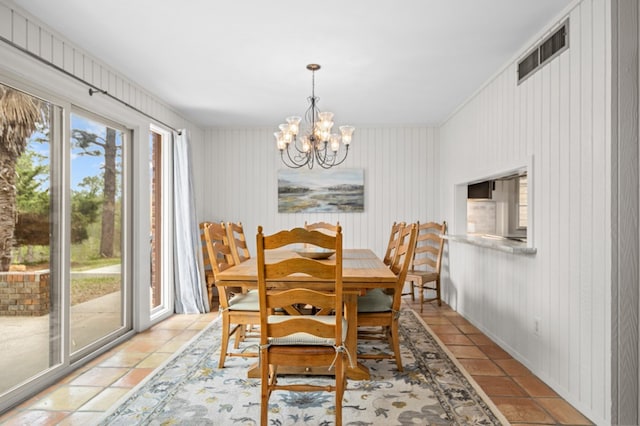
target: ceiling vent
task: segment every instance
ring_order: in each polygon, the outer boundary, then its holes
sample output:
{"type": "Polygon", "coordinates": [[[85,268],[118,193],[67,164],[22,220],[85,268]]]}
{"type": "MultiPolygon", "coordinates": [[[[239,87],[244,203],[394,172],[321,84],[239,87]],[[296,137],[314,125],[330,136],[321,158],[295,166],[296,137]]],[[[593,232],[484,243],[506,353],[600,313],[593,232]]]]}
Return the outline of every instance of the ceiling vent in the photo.
{"type": "Polygon", "coordinates": [[[561,26],[550,35],[544,39],[518,63],[518,84],[519,84],[562,52],[569,47],[568,32],[569,21],[567,20],[561,26]]]}

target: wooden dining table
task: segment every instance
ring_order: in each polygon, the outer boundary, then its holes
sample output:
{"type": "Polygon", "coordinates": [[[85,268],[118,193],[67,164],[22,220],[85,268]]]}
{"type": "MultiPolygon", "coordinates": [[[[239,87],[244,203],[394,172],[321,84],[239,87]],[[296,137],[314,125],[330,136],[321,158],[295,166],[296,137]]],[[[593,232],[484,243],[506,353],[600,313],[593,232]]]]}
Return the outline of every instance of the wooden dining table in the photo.
{"type": "MultiPolygon", "coordinates": [[[[393,272],[370,249],[343,249],[343,283],[345,310],[348,326],[345,346],[351,355],[354,366],[348,365],[347,372],[347,377],[355,380],[367,380],[371,377],[368,368],[364,365],[357,362],[357,297],[370,289],[377,288],[393,288],[397,279],[393,272]]],[[[225,270],[216,275],[216,286],[234,287],[257,288],[257,258],[251,258],[246,261],[225,270]]],[[[283,288],[299,287],[301,285],[317,286],[322,284],[314,281],[311,277],[299,275],[284,278],[277,284],[283,288]]],[[[266,263],[282,259],[301,256],[293,250],[271,250],[265,252],[266,263]]],[[[326,374],[326,368],[322,370],[307,368],[297,371],[281,371],[293,374],[326,374]]],[[[260,377],[258,366],[254,366],[248,370],[248,377],[260,377]]]]}

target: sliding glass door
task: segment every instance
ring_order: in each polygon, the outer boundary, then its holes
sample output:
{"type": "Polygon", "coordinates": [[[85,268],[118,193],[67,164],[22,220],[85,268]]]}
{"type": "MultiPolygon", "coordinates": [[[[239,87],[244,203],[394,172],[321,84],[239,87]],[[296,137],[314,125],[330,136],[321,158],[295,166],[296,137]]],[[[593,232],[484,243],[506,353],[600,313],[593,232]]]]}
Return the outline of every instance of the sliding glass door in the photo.
{"type": "Polygon", "coordinates": [[[123,126],[91,113],[52,102],[0,82],[0,411],[47,384],[47,380],[73,368],[75,363],[131,330],[131,286],[129,260],[131,243],[129,228],[131,221],[129,173],[131,132],[123,126]]]}
{"type": "Polygon", "coordinates": [[[62,142],[60,125],[61,109],[53,104],[6,85],[0,84],[0,222],[0,376],[0,395],[62,363],[61,332],[60,283],[52,269],[59,259],[56,241],[51,238],[60,224],[55,213],[55,202],[60,196],[54,175],[59,168],[60,158],[53,158],[54,153],[59,153],[62,142]]]}
{"type": "Polygon", "coordinates": [[[125,206],[123,197],[125,181],[123,171],[124,149],[128,135],[124,128],[87,112],[73,112],[71,116],[70,167],[70,193],[71,197],[70,246],[70,351],[72,355],[80,353],[85,349],[125,329],[128,316],[126,310],[128,297],[123,278],[124,251],[123,240],[123,210],[125,206]]]}

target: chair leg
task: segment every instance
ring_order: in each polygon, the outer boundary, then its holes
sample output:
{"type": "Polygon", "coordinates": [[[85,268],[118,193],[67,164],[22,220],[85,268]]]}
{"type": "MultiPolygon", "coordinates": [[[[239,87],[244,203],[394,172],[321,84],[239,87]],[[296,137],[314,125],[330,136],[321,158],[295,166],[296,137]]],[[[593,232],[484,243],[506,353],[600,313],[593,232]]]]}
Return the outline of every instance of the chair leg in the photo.
{"type": "Polygon", "coordinates": [[[268,405],[270,394],[270,389],[272,377],[270,377],[270,367],[266,361],[267,357],[266,353],[267,349],[262,349],[260,358],[261,384],[261,413],[260,422],[261,426],[268,426],[268,405]]]}
{"type": "Polygon", "coordinates": [[[212,282],[211,284],[207,283],[207,293],[209,305],[210,310],[212,310],[215,303],[216,296],[214,293],[214,285],[212,282]]]}
{"type": "Polygon", "coordinates": [[[399,372],[403,372],[403,368],[400,350],[399,339],[399,329],[398,325],[399,323],[399,319],[394,319],[391,326],[390,335],[391,340],[390,342],[394,353],[397,366],[399,372]]]}
{"type": "Polygon", "coordinates": [[[412,281],[410,281],[411,297],[413,303],[415,300],[414,282],[412,281]]]}
{"type": "Polygon", "coordinates": [[[424,295],[425,288],[421,285],[419,285],[418,288],[420,295],[419,299],[420,303],[420,312],[423,313],[424,295]]]}
{"type": "Polygon", "coordinates": [[[336,377],[335,402],[335,418],[336,426],[342,426],[342,407],[343,397],[345,385],[345,358],[344,354],[340,354],[340,356],[336,363],[335,368],[336,377]]]}
{"type": "Polygon", "coordinates": [[[234,349],[239,349],[240,342],[244,341],[246,336],[246,325],[242,324],[243,325],[240,325],[236,332],[236,336],[234,344],[234,349]]]}
{"type": "Polygon", "coordinates": [[[441,291],[440,280],[439,275],[436,279],[435,284],[436,282],[436,294],[438,306],[441,306],[441,291]]]}
{"type": "Polygon", "coordinates": [[[227,312],[222,312],[222,340],[220,350],[220,356],[218,368],[223,368],[224,366],[226,356],[228,349],[230,329],[230,320],[229,316],[227,312]]]}

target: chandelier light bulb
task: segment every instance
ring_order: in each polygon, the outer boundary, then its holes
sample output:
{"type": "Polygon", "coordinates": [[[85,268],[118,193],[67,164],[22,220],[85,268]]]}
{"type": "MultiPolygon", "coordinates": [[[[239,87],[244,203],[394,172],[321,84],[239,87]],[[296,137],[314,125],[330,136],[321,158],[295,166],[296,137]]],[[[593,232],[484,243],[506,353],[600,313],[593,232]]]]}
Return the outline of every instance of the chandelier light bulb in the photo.
{"type": "Polygon", "coordinates": [[[342,142],[346,145],[348,146],[351,142],[353,133],[355,129],[353,126],[344,125],[339,127],[342,137],[342,142]]]}
{"type": "Polygon", "coordinates": [[[331,147],[331,150],[335,153],[339,150],[340,146],[340,137],[339,135],[334,133],[335,134],[331,134],[331,139],[330,143],[331,147]]]}
{"type": "Polygon", "coordinates": [[[330,130],[333,125],[333,115],[335,115],[331,112],[320,112],[318,115],[320,121],[319,122],[319,127],[323,130],[330,130]]]}
{"type": "Polygon", "coordinates": [[[275,131],[274,136],[276,139],[277,144],[277,148],[281,151],[285,150],[286,144],[283,139],[283,132],[276,132],[275,131]]]}
{"type": "Polygon", "coordinates": [[[330,129],[324,129],[320,132],[321,138],[321,139],[323,142],[327,142],[329,141],[331,136],[330,129]]]}
{"type": "Polygon", "coordinates": [[[302,142],[302,150],[304,153],[308,153],[311,149],[311,144],[309,140],[308,136],[305,136],[302,142]]]}
{"type": "Polygon", "coordinates": [[[289,126],[289,132],[293,134],[294,136],[298,134],[299,132],[299,125],[301,121],[301,117],[295,116],[291,116],[286,119],[287,123],[289,126]]]}

